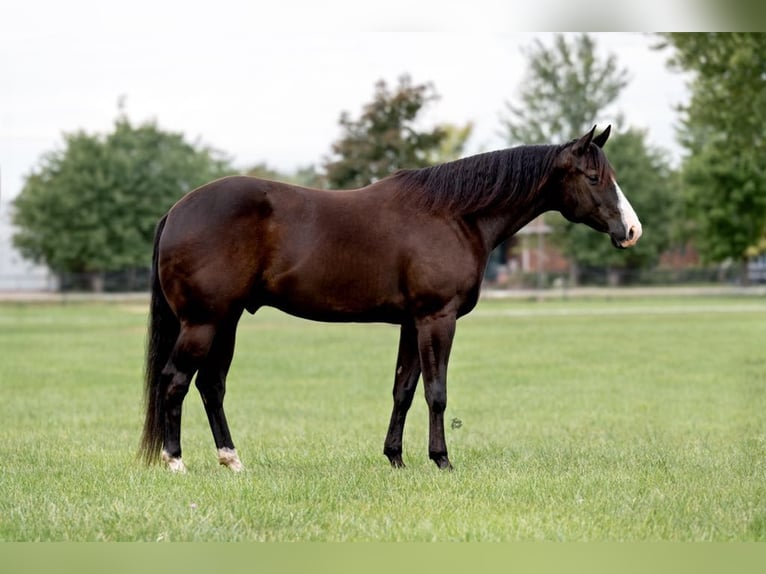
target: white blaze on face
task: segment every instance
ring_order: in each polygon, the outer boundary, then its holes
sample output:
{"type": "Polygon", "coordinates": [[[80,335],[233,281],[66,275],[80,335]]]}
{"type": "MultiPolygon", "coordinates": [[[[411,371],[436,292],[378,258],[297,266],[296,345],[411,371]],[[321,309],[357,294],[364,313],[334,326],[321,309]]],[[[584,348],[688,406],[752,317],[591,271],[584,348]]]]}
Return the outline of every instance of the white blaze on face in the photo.
{"type": "Polygon", "coordinates": [[[628,200],[614,178],[613,182],[618,199],[618,207],[625,230],[627,239],[619,243],[623,247],[629,247],[634,245],[642,235],[642,227],[637,215],[628,200]]]}

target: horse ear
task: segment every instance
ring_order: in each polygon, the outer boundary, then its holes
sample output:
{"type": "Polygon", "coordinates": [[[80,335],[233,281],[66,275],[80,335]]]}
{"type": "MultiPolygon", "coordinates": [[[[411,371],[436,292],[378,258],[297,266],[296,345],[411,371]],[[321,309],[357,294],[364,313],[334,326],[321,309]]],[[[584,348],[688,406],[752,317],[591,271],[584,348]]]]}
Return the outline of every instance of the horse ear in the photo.
{"type": "Polygon", "coordinates": [[[592,142],[600,148],[602,148],[608,139],[611,129],[611,125],[608,125],[606,129],[602,133],[597,136],[593,138],[592,142]]]}
{"type": "Polygon", "coordinates": [[[585,153],[592,141],[595,132],[596,126],[595,126],[586,134],[577,140],[574,144],[572,150],[575,155],[581,155],[585,153]]]}

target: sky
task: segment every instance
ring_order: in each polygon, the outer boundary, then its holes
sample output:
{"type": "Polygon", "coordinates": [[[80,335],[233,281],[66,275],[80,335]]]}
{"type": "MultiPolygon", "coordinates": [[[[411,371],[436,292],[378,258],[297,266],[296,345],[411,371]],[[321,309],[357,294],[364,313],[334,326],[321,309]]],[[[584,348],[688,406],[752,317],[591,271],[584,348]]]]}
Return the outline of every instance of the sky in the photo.
{"type": "MultiPolygon", "coordinates": [[[[119,3],[85,0],[26,0],[5,4],[0,13],[0,200],[7,202],[20,192],[24,178],[46,152],[63,147],[62,134],[82,130],[94,133],[109,132],[118,113],[118,101],[124,97],[125,111],[133,123],[154,119],[162,129],[183,132],[189,139],[225,151],[241,170],[260,162],[286,172],[309,164],[320,165],[341,133],[337,122],[343,110],[355,117],[372,97],[375,82],[382,78],[392,87],[405,72],[417,83],[431,82],[441,97],[423,117],[424,126],[439,122],[475,125],[465,154],[505,147],[500,131],[500,117],[507,101],[515,101],[527,70],[522,49],[538,38],[549,45],[553,34],[522,31],[566,22],[535,20],[535,16],[512,10],[520,3],[500,0],[351,2],[268,2],[228,0],[199,3],[188,0],[133,0],[119,3]]],[[[687,79],[665,66],[669,53],[650,49],[657,39],[646,33],[595,33],[602,54],[614,53],[631,78],[617,105],[626,120],[616,130],[636,127],[648,130],[648,142],[665,150],[671,163],[677,163],[681,153],[674,136],[679,116],[674,108],[688,100],[687,79]]],[[[618,12],[612,20],[617,26],[649,29],[653,22],[641,15],[658,2],[646,0],[643,12],[618,12]]],[[[668,3],[660,2],[666,16],[681,18],[668,3]]],[[[556,0],[539,0],[533,4],[543,10],[556,0]]],[[[594,118],[601,126],[613,121],[612,117],[594,118]]]]}

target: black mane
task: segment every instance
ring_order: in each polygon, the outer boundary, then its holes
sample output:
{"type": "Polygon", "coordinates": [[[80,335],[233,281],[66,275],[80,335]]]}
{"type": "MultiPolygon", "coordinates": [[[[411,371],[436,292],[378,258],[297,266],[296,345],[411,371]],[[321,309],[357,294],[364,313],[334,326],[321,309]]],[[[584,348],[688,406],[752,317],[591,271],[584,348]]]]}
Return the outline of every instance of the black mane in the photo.
{"type": "Polygon", "coordinates": [[[538,192],[552,172],[555,159],[564,146],[546,145],[522,146],[480,154],[450,162],[425,168],[399,171],[390,178],[398,184],[397,199],[403,202],[415,202],[418,206],[433,212],[451,212],[463,215],[480,213],[489,209],[501,209],[517,201],[526,199],[538,192]]]}

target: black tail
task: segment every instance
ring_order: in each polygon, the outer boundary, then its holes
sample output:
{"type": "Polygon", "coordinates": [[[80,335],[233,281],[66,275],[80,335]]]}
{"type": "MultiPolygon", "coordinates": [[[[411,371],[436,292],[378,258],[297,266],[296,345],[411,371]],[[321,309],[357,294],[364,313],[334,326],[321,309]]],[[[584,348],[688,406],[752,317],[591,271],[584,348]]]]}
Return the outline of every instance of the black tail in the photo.
{"type": "Polygon", "coordinates": [[[161,373],[168,360],[179,333],[180,326],[161,289],[158,272],[158,244],[166,222],[167,214],[158,223],[155,234],[152,267],[151,292],[151,301],[146,353],[145,378],[145,406],[146,412],[142,438],[140,443],[139,456],[147,465],[158,461],[163,444],[165,409],[161,373]]]}

